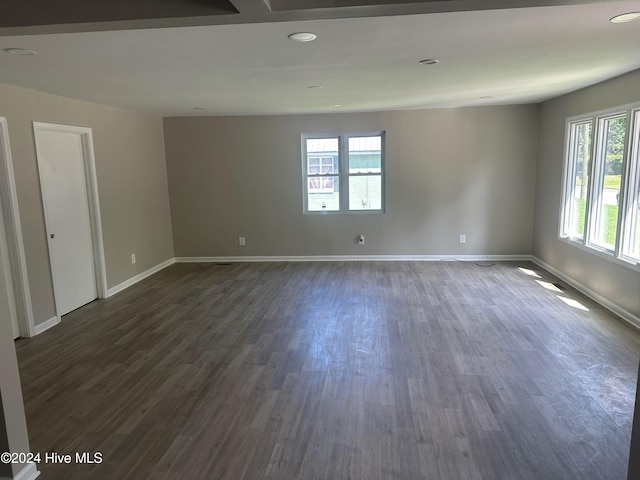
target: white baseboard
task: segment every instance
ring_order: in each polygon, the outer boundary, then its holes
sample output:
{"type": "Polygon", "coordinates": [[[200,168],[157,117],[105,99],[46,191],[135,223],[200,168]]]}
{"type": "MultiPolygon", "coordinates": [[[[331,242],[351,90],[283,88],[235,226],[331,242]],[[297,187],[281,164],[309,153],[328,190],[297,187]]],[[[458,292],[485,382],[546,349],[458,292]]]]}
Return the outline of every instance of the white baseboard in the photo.
{"type": "Polygon", "coordinates": [[[60,323],[61,319],[57,316],[49,319],[42,323],[38,324],[34,326],[34,334],[37,335],[51,328],[60,323]]]}
{"type": "Polygon", "coordinates": [[[531,255],[320,255],[316,256],[226,256],[204,257],[175,257],[176,263],[216,263],[259,262],[316,262],[359,261],[522,261],[531,259],[531,255]]]}
{"type": "Polygon", "coordinates": [[[577,290],[601,305],[605,308],[640,330],[640,318],[627,310],[614,303],[587,287],[538,258],[532,255],[531,260],[542,268],[569,284],[577,290]]]}
{"type": "Polygon", "coordinates": [[[171,258],[119,284],[107,290],[107,298],[112,296],[141,281],[176,262],[176,258],[171,258]]]}
{"type": "Polygon", "coordinates": [[[40,473],[37,469],[35,463],[28,463],[18,474],[13,477],[13,480],[32,480],[38,477],[40,473]]]}

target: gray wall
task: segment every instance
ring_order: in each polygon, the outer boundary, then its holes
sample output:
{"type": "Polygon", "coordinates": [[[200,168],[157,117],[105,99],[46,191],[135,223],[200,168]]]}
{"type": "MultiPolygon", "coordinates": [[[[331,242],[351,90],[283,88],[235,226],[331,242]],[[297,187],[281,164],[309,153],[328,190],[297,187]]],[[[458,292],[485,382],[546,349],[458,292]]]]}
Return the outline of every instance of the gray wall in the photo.
{"type": "Polygon", "coordinates": [[[543,103],[540,108],[540,136],[537,175],[534,238],[533,252],[535,256],[581,283],[583,285],[637,316],[640,316],[640,272],[614,263],[559,240],[558,231],[561,198],[565,127],[566,118],[640,101],[640,70],[631,73],[543,103]]]}
{"type": "Polygon", "coordinates": [[[537,152],[538,106],[521,106],[420,110],[365,113],[288,116],[164,118],[164,126],[175,251],[176,256],[282,255],[325,255],[530,254],[532,250],[535,168],[537,152]],[[302,215],[301,134],[375,131],[386,130],[387,202],[385,214],[302,215]],[[366,246],[358,247],[355,240],[357,234],[365,234],[366,246]],[[467,244],[458,244],[459,233],[467,234],[467,244]],[[240,234],[246,237],[246,247],[237,246],[240,234]]]}
{"type": "Polygon", "coordinates": [[[172,257],[173,251],[162,124],[160,117],[99,105],[6,85],[0,85],[0,115],[7,117],[15,174],[35,323],[40,323],[55,316],[53,294],[32,127],[32,121],[66,124],[93,128],[93,134],[106,261],[108,287],[112,287],[172,257]],[[136,253],[137,263],[133,266],[130,261],[130,253],[136,253]]]}

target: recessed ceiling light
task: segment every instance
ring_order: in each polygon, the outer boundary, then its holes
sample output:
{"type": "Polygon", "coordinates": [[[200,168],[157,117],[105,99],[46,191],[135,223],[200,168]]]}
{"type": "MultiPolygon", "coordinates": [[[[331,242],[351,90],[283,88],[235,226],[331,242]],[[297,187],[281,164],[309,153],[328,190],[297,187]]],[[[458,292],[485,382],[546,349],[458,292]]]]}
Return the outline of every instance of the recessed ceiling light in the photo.
{"type": "Polygon", "coordinates": [[[309,89],[319,89],[323,87],[320,85],[310,85],[306,87],[309,89]]]}
{"type": "Polygon", "coordinates": [[[622,14],[612,17],[609,22],[616,23],[624,23],[632,21],[637,19],[640,18],[640,12],[630,12],[622,14]]]}
{"type": "Polygon", "coordinates": [[[198,111],[203,111],[207,110],[206,108],[202,107],[193,107],[193,110],[198,111]]]}
{"type": "Polygon", "coordinates": [[[9,54],[27,56],[32,55],[36,55],[37,53],[36,51],[27,49],[19,48],[7,48],[2,51],[9,54]]]}
{"type": "Polygon", "coordinates": [[[333,104],[333,107],[340,108],[340,107],[344,107],[346,105],[342,104],[333,104]]]}
{"type": "Polygon", "coordinates": [[[424,59],[420,61],[419,60],[419,64],[424,65],[433,65],[439,63],[439,60],[437,59],[424,59]]]}
{"type": "Polygon", "coordinates": [[[288,36],[288,38],[294,41],[304,43],[306,42],[310,42],[316,39],[318,37],[314,34],[309,32],[296,32],[298,33],[293,33],[288,36]]]}

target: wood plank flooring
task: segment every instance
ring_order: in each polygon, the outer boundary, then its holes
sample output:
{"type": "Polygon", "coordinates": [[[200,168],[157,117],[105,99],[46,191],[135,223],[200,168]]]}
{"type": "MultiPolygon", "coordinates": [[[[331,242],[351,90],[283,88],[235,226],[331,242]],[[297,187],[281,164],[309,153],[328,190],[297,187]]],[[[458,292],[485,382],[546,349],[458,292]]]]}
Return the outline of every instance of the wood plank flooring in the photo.
{"type": "Polygon", "coordinates": [[[640,333],[571,289],[559,293],[542,287],[559,281],[529,263],[500,262],[492,266],[455,262],[176,264],[108,300],[96,301],[64,317],[61,324],[35,338],[16,341],[32,452],[102,452],[103,462],[97,465],[39,465],[45,480],[99,479],[246,480],[519,479],[626,479],[626,474],[640,346],[640,333]],[[588,311],[566,304],[559,296],[578,301],[588,311]],[[536,271],[542,278],[527,275],[519,266],[536,271]]]}

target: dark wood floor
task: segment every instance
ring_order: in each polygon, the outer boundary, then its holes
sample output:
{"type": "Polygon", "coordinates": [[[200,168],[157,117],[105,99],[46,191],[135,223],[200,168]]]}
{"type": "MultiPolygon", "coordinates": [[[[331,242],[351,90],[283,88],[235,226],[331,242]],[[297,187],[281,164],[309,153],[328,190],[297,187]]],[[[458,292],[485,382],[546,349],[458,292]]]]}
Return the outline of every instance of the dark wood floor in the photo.
{"type": "Polygon", "coordinates": [[[357,262],[347,263],[176,264],[108,300],[95,302],[64,317],[60,325],[35,338],[16,342],[33,452],[101,452],[104,460],[100,465],[40,465],[45,480],[98,479],[272,479],[276,480],[473,479],[625,479],[640,347],[640,333],[572,290],[560,293],[546,289],[535,280],[558,281],[529,263],[500,263],[489,267],[470,263],[357,262]],[[589,312],[563,303],[558,295],[579,301],[589,312]],[[544,278],[535,278],[518,269],[519,264],[536,271],[544,278]]]}

